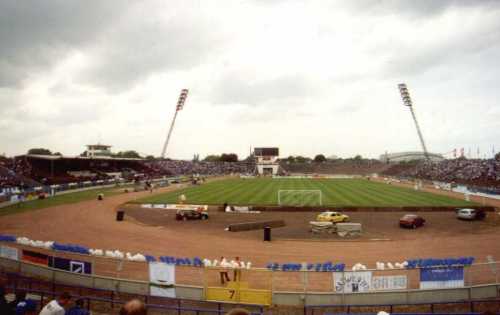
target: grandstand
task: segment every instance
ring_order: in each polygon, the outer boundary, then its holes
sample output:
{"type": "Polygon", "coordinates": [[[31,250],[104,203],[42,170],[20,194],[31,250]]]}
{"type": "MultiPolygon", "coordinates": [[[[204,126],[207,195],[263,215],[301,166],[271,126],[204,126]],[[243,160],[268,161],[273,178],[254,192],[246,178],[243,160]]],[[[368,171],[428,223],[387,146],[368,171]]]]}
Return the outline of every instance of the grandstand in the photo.
{"type": "Polygon", "coordinates": [[[444,160],[444,157],[440,154],[427,152],[427,157],[424,152],[414,151],[409,151],[407,152],[387,153],[380,155],[380,161],[384,163],[391,163],[407,162],[412,161],[425,160],[428,158],[433,162],[439,162],[444,160]]]}

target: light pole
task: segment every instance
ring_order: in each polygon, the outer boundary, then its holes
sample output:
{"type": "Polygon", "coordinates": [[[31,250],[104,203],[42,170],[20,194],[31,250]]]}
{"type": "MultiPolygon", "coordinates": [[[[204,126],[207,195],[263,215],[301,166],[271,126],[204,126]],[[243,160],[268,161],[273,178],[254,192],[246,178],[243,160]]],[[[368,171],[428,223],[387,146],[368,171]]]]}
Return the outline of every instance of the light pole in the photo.
{"type": "Polygon", "coordinates": [[[176,119],[178,113],[183,107],[187,97],[188,93],[188,89],[182,89],[176,106],[176,110],[172,121],[165,141],[161,154],[161,159],[165,158],[165,155],[168,145],[173,129],[176,119]]]}
{"type": "Polygon", "coordinates": [[[430,160],[423,136],[418,123],[415,113],[413,109],[413,104],[407,87],[406,84],[402,83],[397,85],[398,86],[403,102],[404,105],[409,107],[416,127],[417,131],[425,157],[428,160],[430,160]]]}

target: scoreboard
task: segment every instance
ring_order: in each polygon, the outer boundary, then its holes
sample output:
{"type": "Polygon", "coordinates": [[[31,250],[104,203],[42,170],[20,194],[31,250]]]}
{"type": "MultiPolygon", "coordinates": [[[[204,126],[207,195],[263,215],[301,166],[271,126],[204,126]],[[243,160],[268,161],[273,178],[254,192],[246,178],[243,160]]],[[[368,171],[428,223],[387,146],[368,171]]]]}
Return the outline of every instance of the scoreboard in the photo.
{"type": "Polygon", "coordinates": [[[254,153],[256,157],[269,156],[279,156],[279,148],[275,147],[270,147],[272,148],[256,148],[254,149],[254,153]]]}

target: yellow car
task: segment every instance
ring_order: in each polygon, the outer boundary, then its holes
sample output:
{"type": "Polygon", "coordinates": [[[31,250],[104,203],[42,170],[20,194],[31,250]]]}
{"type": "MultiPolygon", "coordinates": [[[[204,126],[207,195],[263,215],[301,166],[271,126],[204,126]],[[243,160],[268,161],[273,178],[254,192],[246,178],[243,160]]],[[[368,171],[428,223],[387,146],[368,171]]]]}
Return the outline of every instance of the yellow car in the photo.
{"type": "Polygon", "coordinates": [[[349,221],[349,216],[346,215],[338,212],[328,211],[327,211],[318,215],[316,219],[317,221],[326,222],[330,222],[334,223],[345,222],[349,221]]]}

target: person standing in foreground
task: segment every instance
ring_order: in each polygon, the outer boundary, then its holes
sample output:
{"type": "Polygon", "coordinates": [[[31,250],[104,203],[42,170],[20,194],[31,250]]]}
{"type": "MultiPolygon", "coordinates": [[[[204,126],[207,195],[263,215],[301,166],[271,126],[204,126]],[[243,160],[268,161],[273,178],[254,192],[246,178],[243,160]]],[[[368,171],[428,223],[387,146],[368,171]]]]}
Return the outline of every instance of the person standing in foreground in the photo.
{"type": "Polygon", "coordinates": [[[119,314],[122,315],[145,315],[147,314],[147,310],[145,304],[141,301],[137,299],[133,299],[125,303],[125,304],[120,310],[119,314]]]}
{"type": "Polygon", "coordinates": [[[89,315],[90,313],[84,307],[84,301],[83,299],[79,299],[75,301],[75,305],[68,310],[66,314],[67,315],[89,315]]]}
{"type": "Polygon", "coordinates": [[[59,297],[58,299],[53,300],[46,305],[45,306],[42,310],[39,315],[64,315],[65,311],[64,306],[68,304],[71,300],[71,296],[67,292],[63,292],[59,297]]]}
{"type": "Polygon", "coordinates": [[[0,284],[0,314],[9,314],[10,310],[10,308],[5,298],[5,290],[2,284],[0,284]]]}

